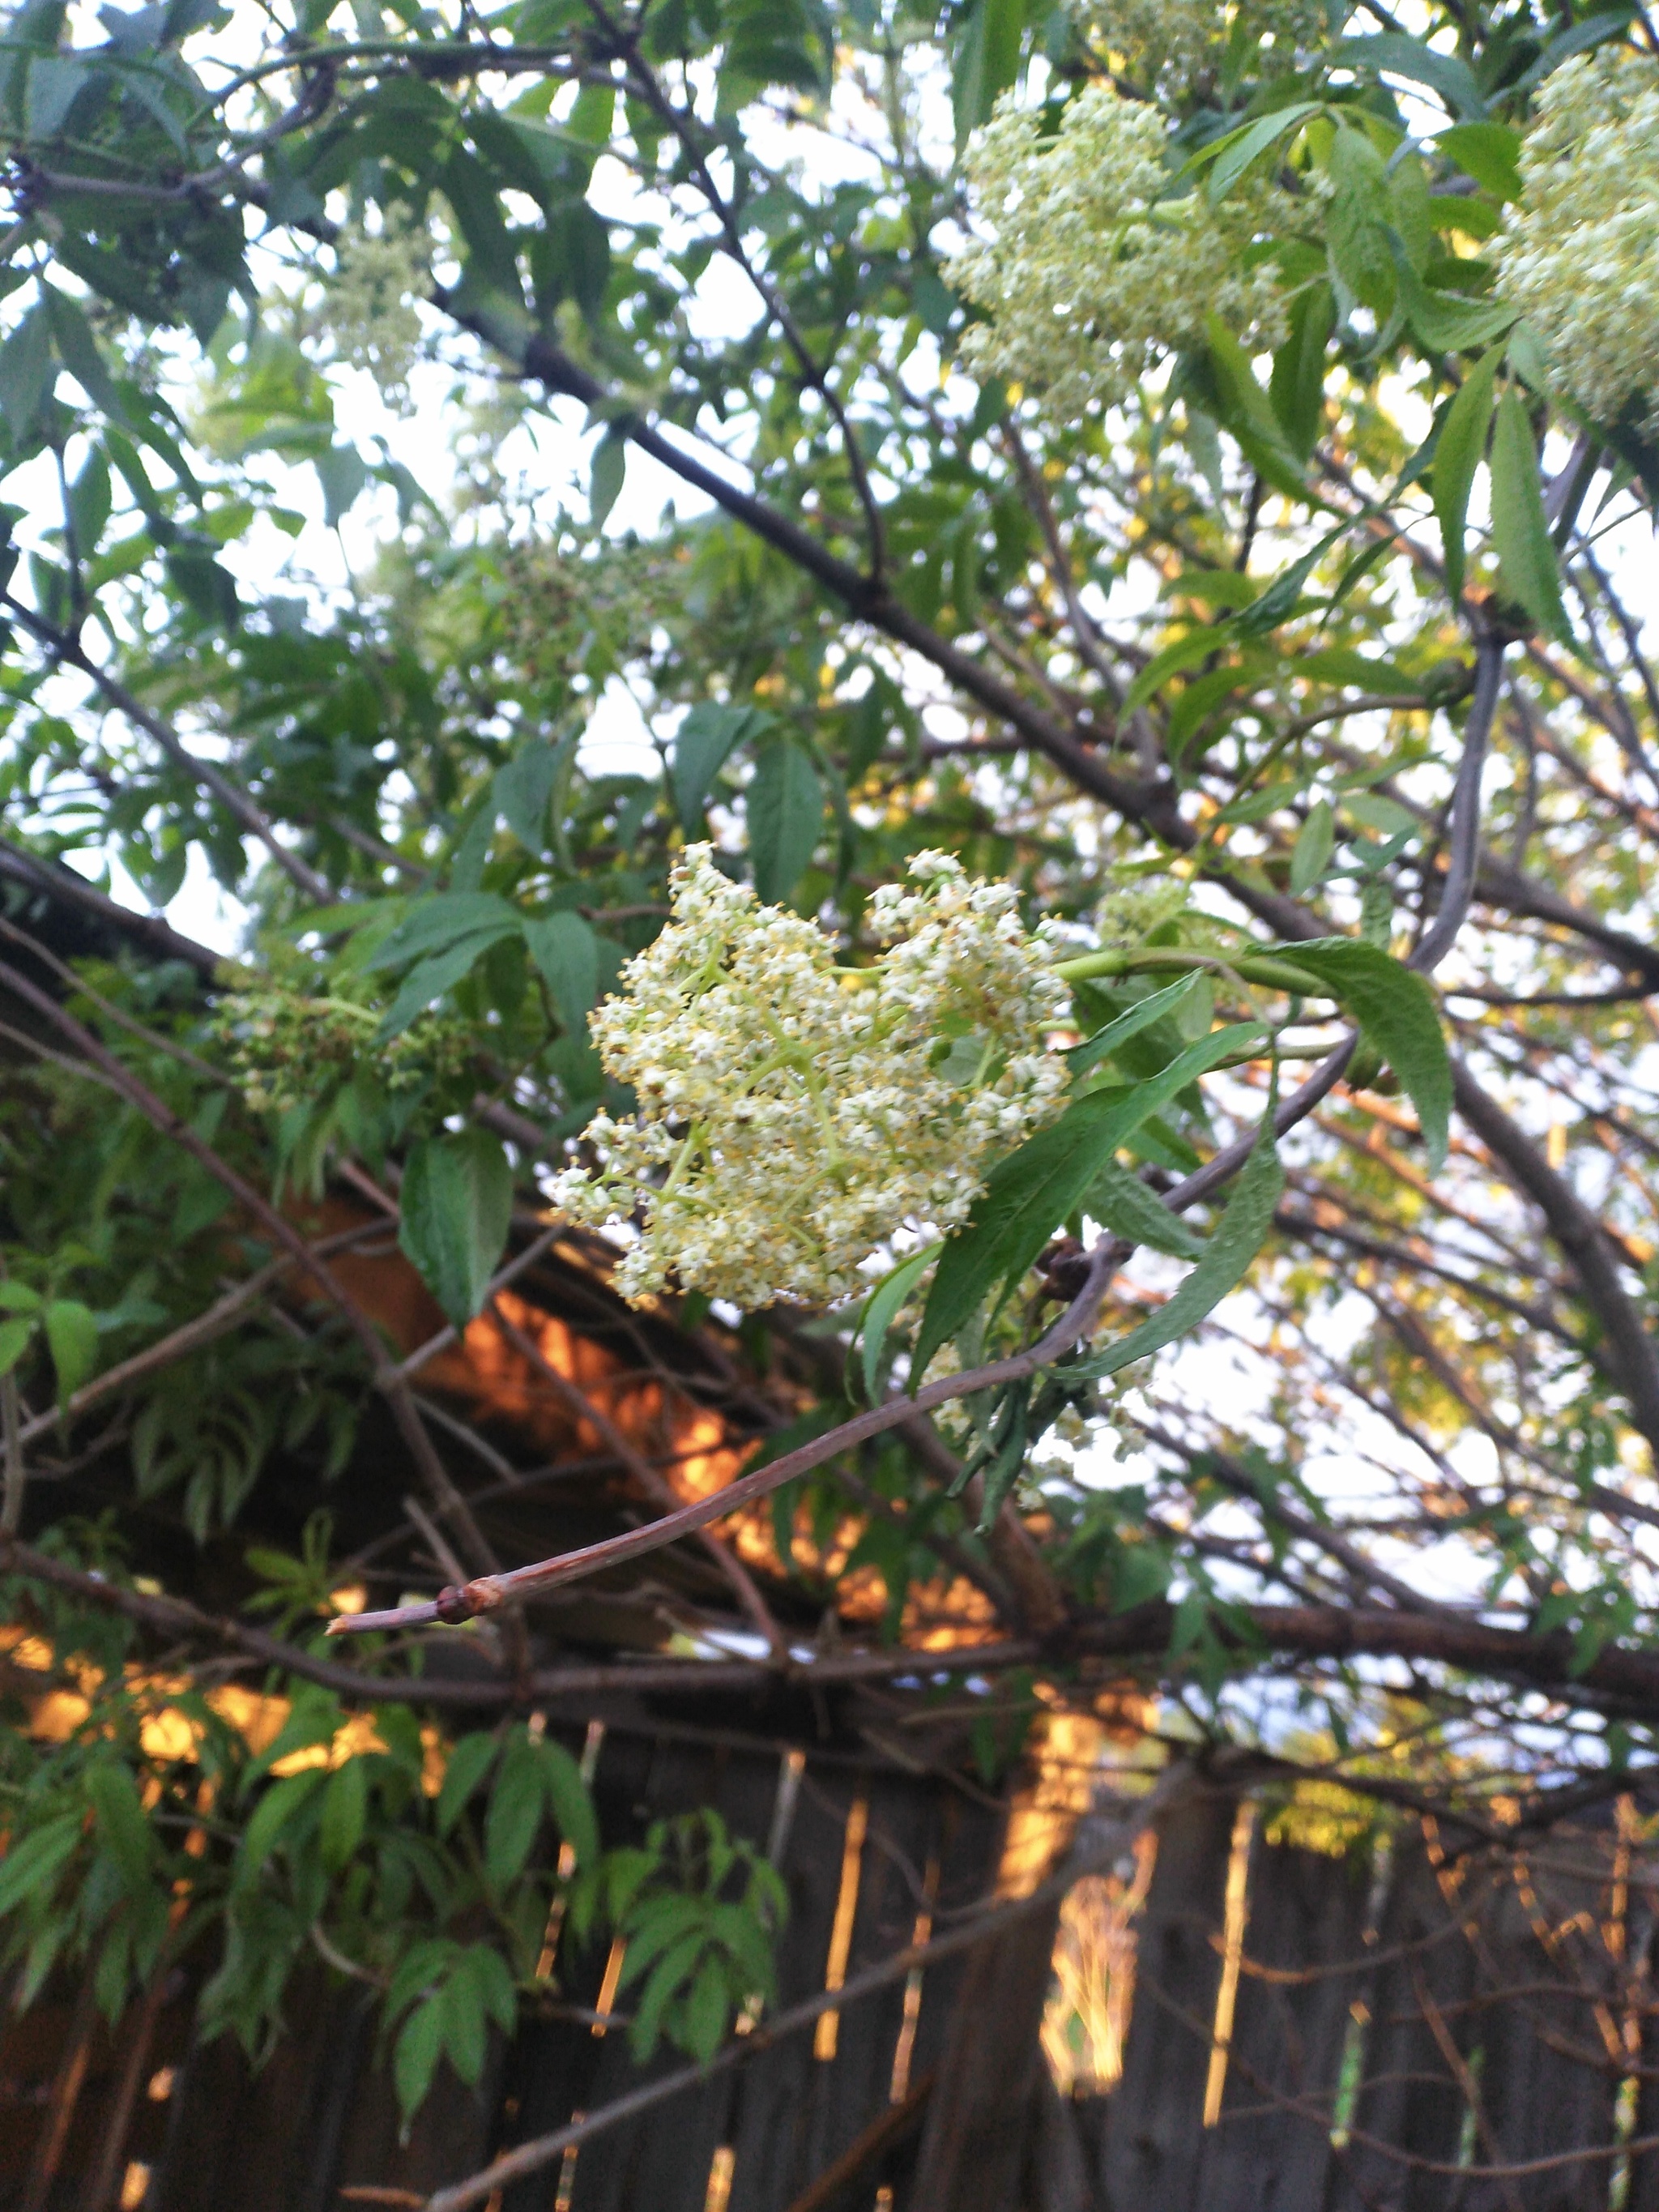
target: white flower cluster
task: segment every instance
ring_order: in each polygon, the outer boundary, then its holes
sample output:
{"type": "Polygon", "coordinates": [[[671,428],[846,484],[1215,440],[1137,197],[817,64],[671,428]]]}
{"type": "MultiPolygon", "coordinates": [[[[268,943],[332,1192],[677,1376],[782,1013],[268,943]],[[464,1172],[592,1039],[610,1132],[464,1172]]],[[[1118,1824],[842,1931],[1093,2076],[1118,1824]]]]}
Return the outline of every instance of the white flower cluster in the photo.
{"type": "Polygon", "coordinates": [[[966,165],[980,213],[993,234],[954,258],[946,276],[991,318],[965,332],[962,353],[979,374],[1006,377],[1042,389],[1056,414],[1121,400],[1168,350],[1200,339],[1211,312],[1243,339],[1275,345],[1285,328],[1282,288],[1271,264],[1246,267],[1243,256],[1254,240],[1277,227],[1281,196],[1271,184],[1247,185],[1216,207],[1199,191],[1170,198],[1165,122],[1157,110],[1095,83],[1068,103],[1055,136],[1040,138],[1038,115],[1004,95],[966,165]]]}
{"type": "Polygon", "coordinates": [[[1538,329],[1563,380],[1590,416],[1610,422],[1638,395],[1650,393],[1649,422],[1659,417],[1659,65],[1627,48],[1609,48],[1569,61],[1547,78],[1539,94],[1537,120],[1522,146],[1522,197],[1510,211],[1500,259],[1502,289],[1538,329]]]}
{"type": "Polygon", "coordinates": [[[1125,76],[1144,89],[1177,98],[1192,89],[1202,78],[1219,70],[1233,41],[1246,37],[1261,41],[1253,74],[1278,75],[1295,66],[1298,57],[1324,42],[1329,32],[1324,0],[1239,0],[1230,7],[1214,0],[1096,0],[1079,12],[1092,44],[1112,57],[1125,76]]]}
{"type": "Polygon", "coordinates": [[[637,1301],[669,1281],[754,1309],[781,1297],[830,1304],[863,1286],[860,1265],[903,1228],[954,1226],[964,1218],[992,1160],[1059,1110],[1068,1071],[1044,1034],[1066,1021],[1069,1000],[1043,941],[1024,930],[1012,889],[969,879],[949,855],[921,854],[910,864],[915,887],[883,886],[872,900],[870,922],[888,951],[866,969],[838,969],[831,940],[814,924],[729,881],[705,845],[691,848],[674,877],[672,920],[623,973],[624,991],[596,1011],[591,1030],[609,1074],[635,1088],[639,1113],[630,1122],[599,1114],[588,1128],[602,1171],[567,1170],[554,1184],[554,1202],[591,1226],[632,1223],[635,1239],[618,1269],[618,1288],[637,1301]]]}
{"type": "Polygon", "coordinates": [[[420,354],[423,334],[418,302],[431,294],[434,241],[427,224],[387,209],[374,232],[355,223],[342,228],[335,244],[335,267],[326,283],[325,323],[337,361],[369,370],[390,405],[403,406],[408,400],[408,377],[420,354]]]}

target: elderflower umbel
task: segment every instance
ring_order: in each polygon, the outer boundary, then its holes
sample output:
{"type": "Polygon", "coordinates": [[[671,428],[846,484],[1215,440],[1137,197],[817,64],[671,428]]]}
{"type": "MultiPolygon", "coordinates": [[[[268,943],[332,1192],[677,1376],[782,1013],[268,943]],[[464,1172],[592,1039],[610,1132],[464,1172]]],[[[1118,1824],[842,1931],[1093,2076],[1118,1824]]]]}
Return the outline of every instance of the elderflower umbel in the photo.
{"type": "Polygon", "coordinates": [[[1246,268],[1242,257],[1256,236],[1276,227],[1282,197],[1271,184],[1246,185],[1216,207],[1200,191],[1170,198],[1165,123],[1157,111],[1095,83],[1068,103],[1055,137],[1040,138],[1038,115],[1004,95],[966,165],[979,210],[994,234],[969,246],[950,264],[946,276],[991,318],[965,332],[962,352],[980,374],[1005,376],[1043,388],[1056,411],[1121,400],[1168,350],[1199,340],[1212,312],[1242,338],[1274,345],[1285,325],[1279,276],[1267,263],[1246,268]]]}
{"type": "Polygon", "coordinates": [[[1255,75],[1278,75],[1295,66],[1299,53],[1319,46],[1328,33],[1324,0],[1239,0],[1230,7],[1215,0],[1095,0],[1079,9],[1092,43],[1121,64],[1122,73],[1141,88],[1178,98],[1220,69],[1231,46],[1244,39],[1261,41],[1253,66],[1255,75]]]}
{"type": "Polygon", "coordinates": [[[1537,327],[1564,381],[1592,416],[1614,421],[1632,400],[1646,392],[1650,423],[1659,422],[1656,369],[1659,362],[1659,66],[1625,48],[1571,59],[1547,78],[1539,93],[1537,119],[1521,152],[1522,197],[1510,211],[1501,255],[1501,287],[1537,327]]]}
{"type": "Polygon", "coordinates": [[[326,323],[337,361],[369,370],[389,404],[400,406],[408,400],[408,376],[419,355],[423,333],[418,302],[431,293],[434,242],[427,224],[387,208],[375,232],[355,223],[343,228],[335,244],[335,268],[327,283],[326,323]]]}
{"type": "Polygon", "coordinates": [[[829,1304],[866,1285],[860,1265],[906,1224],[948,1228],[963,1220],[991,1161],[1058,1111],[1067,1076],[1063,1059],[1045,1048],[1045,1033],[1066,1020],[1068,1000],[1043,943],[1022,927],[1012,889],[969,879],[948,855],[925,854],[910,863],[914,886],[883,886],[871,901],[870,924],[889,950],[867,969],[838,970],[831,940],[817,926],[729,881],[705,845],[690,848],[674,878],[672,921],[623,973],[624,991],[595,1012],[591,1030],[608,1073],[635,1088],[638,1117],[620,1122],[602,1112],[588,1127],[601,1172],[568,1170],[554,1184],[555,1203],[595,1227],[635,1221],[638,1236],[618,1268],[618,1288],[637,1301],[668,1281],[753,1309],[781,1297],[829,1304]]]}

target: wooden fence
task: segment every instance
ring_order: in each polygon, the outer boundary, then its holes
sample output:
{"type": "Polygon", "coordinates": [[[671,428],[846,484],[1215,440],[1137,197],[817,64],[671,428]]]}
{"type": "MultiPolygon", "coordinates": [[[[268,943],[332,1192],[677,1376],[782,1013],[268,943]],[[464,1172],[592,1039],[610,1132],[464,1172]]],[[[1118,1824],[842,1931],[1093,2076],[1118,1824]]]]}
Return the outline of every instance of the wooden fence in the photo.
{"type": "Polygon", "coordinates": [[[1032,2212],[1659,2212],[1659,2012],[1653,1992],[1658,1858],[1643,1850],[1647,1827],[1627,1800],[1601,1820],[1479,1840],[1414,1820],[1340,1856],[1279,1839],[1249,1802],[1220,1793],[1186,1806],[1164,1827],[1151,1883],[1133,1922],[1134,1987],[1121,2078],[1105,2093],[1063,2099],[1044,2082],[1021,2194],[1032,2212]]]}
{"type": "MultiPolygon", "coordinates": [[[[1157,1832],[1150,1879],[1097,1881],[1126,2030],[1116,2081],[1062,2097],[1037,2057],[1054,1913],[887,1986],[727,2073],[590,2139],[490,2199],[489,2212],[1659,2212],[1659,2007],[1653,1996],[1659,1854],[1628,1802],[1539,1834],[1474,1838],[1411,1819],[1340,1851],[1286,1838],[1267,1808],[1223,1790],[1183,1795],[1157,1832]]],[[[608,2011],[617,1960],[603,1949],[560,1959],[564,2003],[495,2049],[476,2091],[444,2075],[404,2145],[366,1994],[318,1972],[295,1993],[289,2033],[267,2068],[252,2075],[232,2043],[195,2044],[183,1980],[106,2032],[83,1990],[9,2027],[0,2046],[0,2205],[24,2212],[336,2212],[347,2204],[412,2205],[504,2148],[597,2110],[639,2081],[623,2035],[578,2014],[608,2011]]],[[[779,1959],[783,2004],[837,1987],[898,1948],[952,1927],[983,1897],[997,1865],[1001,1820],[973,1791],[870,1761],[629,1728],[604,1736],[593,1781],[606,1832],[620,1836],[662,1814],[711,1803],[784,1869],[793,1906],[779,1959]]]]}
{"type": "MultiPolygon", "coordinates": [[[[10,2024],[0,2043],[0,2205],[21,2212],[336,2212],[350,2204],[416,2205],[435,2187],[474,2171],[498,2151],[604,2105],[639,2080],[623,2032],[604,2032],[573,2012],[609,2011],[619,1960],[602,1945],[558,1960],[564,2005],[493,2047],[477,2088],[470,2091],[446,2069],[402,2144],[397,2105],[375,2031],[373,1994],[315,1970],[289,1994],[287,2034],[268,2064],[252,2073],[231,2038],[196,2045],[185,1977],[107,2031],[83,1989],[10,2024]]],[[[710,1804],[784,1873],[792,1905],[777,1962],[783,2004],[821,1992],[971,1909],[995,1874],[1001,1810],[976,1792],[867,1759],[612,1728],[598,1745],[592,1780],[603,1832],[614,1840],[639,1836],[653,1819],[710,1804]]],[[[902,2191],[963,1966],[959,1957],[915,1975],[726,2075],[600,2136],[503,2193],[497,2212],[781,2212],[880,2121],[870,2187],[902,2191]]],[[[669,2052],[651,2070],[684,2063],[669,2052]]]]}

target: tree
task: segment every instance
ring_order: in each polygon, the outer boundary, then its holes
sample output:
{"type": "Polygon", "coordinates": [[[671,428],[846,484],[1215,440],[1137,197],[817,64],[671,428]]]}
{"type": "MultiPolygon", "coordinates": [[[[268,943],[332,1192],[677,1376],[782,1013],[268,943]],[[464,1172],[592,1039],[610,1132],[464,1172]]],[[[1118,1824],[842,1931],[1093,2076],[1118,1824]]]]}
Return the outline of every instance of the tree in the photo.
{"type": "Polygon", "coordinates": [[[525,0],[500,10],[148,8],[74,45],[60,6],[15,13],[4,51],[10,198],[0,398],[11,473],[4,794],[17,846],[114,863],[164,907],[199,858],[251,917],[245,958],[210,984],[153,961],[46,976],[7,922],[6,1529],[13,1604],[100,1686],[65,1745],[12,1747],[0,1899],[33,1991],[60,1955],[94,1954],[107,2002],[186,1939],[219,1944],[210,2002],[257,2046],[307,1937],[386,1978],[411,2106],[444,2051],[465,2068],[531,1969],[553,1882],[522,1878],[544,1809],[574,1849],[583,1911],[678,1912],[680,1967],[642,2010],[707,2051],[763,1972],[698,1918],[733,1863],[716,1834],[606,1856],[568,1754],[507,1719],[455,1741],[434,1807],[420,1799],[422,1684],[397,1656],[317,1640],[340,1566],[321,1518],[295,1557],[241,1539],[273,1451],[309,1455],[318,1507],[373,1392],[444,1510],[470,1579],[349,1629],[518,1615],[511,1603],[771,1499],[779,1545],[753,1617],[789,1613],[794,1528],[857,1503],[895,1633],[910,1582],[958,1567],[994,1605],[987,1727],[1133,1675],[1160,1689],[1172,1730],[1247,1736],[1351,1787],[1425,1804],[1563,1787],[1612,1794],[1648,1755],[1659,1664],[1646,1632],[1659,1424],[1648,1024],[1659,698],[1632,599],[1654,500],[1659,49],[1641,9],[1385,8],[1123,1],[1038,16],[998,0],[923,17],[861,4],[525,0]],[[490,1297],[514,1211],[557,1200],[680,1330],[789,1361],[797,1399],[741,1481],[576,1560],[491,1568],[409,1383],[303,1227],[302,1199],[343,1172],[399,1194],[402,1243],[458,1327],[490,1297]],[[165,1642],[198,1666],[229,1644],[293,1686],[285,1731],[260,1754],[194,1689],[186,1753],[157,1741],[128,1664],[165,1642]],[[273,1628],[133,1578],[155,1512],[245,1551],[273,1628]],[[270,1778],[368,1705],[380,1750],[270,1778]],[[582,440],[586,495],[549,514],[546,456],[582,440]],[[318,506],[340,561],[306,574],[282,552],[318,506]],[[447,389],[455,465],[410,465],[447,389]],[[182,1920],[149,1905],[162,1858],[194,1900],[182,1920]],[[303,1279],[331,1316],[295,1331],[282,1300],[303,1279]],[[190,1853],[205,1776],[223,1850],[190,1853]],[[619,698],[650,747],[615,766],[619,698]],[[661,523],[622,530],[647,469],[661,523]]]}

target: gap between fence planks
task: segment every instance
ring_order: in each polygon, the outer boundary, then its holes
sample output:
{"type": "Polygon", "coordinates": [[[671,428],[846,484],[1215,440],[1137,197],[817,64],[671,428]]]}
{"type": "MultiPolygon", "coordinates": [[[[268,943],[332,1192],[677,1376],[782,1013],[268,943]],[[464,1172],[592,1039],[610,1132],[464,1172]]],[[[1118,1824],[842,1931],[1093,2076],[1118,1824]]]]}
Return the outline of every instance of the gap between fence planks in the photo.
{"type": "Polygon", "coordinates": [[[629,2092],[598,2111],[504,2153],[473,2175],[439,2190],[426,2200],[422,2212],[461,2212],[491,2197],[495,2192],[622,2121],[691,2089],[814,2024],[825,2011],[847,2008],[910,1972],[978,1945],[1060,1899],[1079,1878],[1112,1865],[1196,1778],[1184,1761],[1169,1766],[1146,1796],[1124,1808],[1121,1819],[1094,1826],[1088,1847],[1028,1895],[990,1907],[952,1931],[904,1948],[851,1978],[838,1989],[823,1990],[782,2012],[744,2037],[730,2039],[703,2067],[692,2063],[629,2092]]]}

